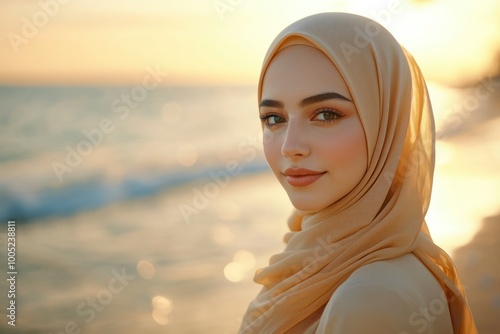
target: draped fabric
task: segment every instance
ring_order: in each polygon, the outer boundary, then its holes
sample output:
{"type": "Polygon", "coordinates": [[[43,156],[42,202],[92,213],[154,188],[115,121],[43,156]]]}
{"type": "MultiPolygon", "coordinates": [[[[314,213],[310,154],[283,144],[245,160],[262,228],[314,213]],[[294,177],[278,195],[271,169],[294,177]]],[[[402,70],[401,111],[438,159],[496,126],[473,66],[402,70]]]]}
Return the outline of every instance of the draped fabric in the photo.
{"type": "Polygon", "coordinates": [[[463,286],[451,258],[432,241],[424,219],[430,199],[434,166],[434,127],[432,109],[424,80],[416,63],[409,53],[403,49],[385,28],[366,18],[348,13],[323,13],[304,18],[290,25],[276,37],[268,51],[263,64],[259,86],[259,102],[261,98],[262,82],[269,64],[280,50],[295,44],[312,46],[322,51],[335,65],[345,80],[357,109],[366,136],[368,152],[368,169],[360,183],[343,198],[318,212],[294,212],[288,222],[290,230],[285,236],[286,246],[283,252],[271,257],[268,266],[257,271],[253,280],[263,285],[261,292],[249,306],[240,329],[240,333],[267,333],[300,332],[320,317],[323,309],[335,291],[356,269],[373,262],[397,257],[412,252],[438,280],[446,294],[455,333],[477,333],[466,301],[463,286]]]}

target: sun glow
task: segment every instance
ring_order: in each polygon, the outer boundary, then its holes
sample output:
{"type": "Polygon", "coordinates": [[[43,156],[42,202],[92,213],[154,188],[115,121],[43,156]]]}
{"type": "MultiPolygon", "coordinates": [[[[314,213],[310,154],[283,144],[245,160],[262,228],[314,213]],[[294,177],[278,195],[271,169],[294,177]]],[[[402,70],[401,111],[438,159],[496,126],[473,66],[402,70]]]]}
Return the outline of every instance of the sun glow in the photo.
{"type": "Polygon", "coordinates": [[[3,83],[129,83],[142,74],[147,66],[156,66],[173,73],[166,84],[255,83],[266,48],[278,32],[293,21],[305,16],[326,11],[347,11],[369,16],[387,26],[417,57],[425,71],[439,77],[441,71],[447,80],[450,73],[456,74],[456,68],[468,66],[476,71],[486,71],[492,69],[492,50],[500,50],[498,15],[500,6],[491,1],[482,6],[471,6],[465,1],[444,0],[421,3],[413,1],[332,1],[321,0],[311,1],[304,7],[303,2],[282,0],[273,2],[255,1],[171,1],[149,0],[141,3],[134,1],[122,1],[119,6],[99,2],[95,0],[63,3],[58,0],[42,1],[0,2],[0,29],[7,38],[1,39],[2,59],[0,66],[0,78],[3,83]],[[473,9],[476,15],[461,15],[473,9]],[[467,17],[467,24],[462,24],[462,17],[467,17]],[[467,36],[462,35],[467,25],[467,36]],[[426,25],[420,24],[425,16],[426,25]]]}

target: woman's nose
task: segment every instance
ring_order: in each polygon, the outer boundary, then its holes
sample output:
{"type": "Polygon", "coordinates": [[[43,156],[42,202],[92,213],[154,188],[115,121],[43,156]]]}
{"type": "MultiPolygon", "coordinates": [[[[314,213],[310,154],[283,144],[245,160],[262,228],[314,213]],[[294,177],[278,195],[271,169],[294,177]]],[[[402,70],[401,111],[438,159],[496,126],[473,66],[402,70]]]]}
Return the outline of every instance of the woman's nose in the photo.
{"type": "Polygon", "coordinates": [[[287,127],[284,139],[282,146],[281,152],[283,156],[291,159],[296,158],[305,157],[309,155],[310,149],[305,131],[298,121],[297,122],[290,120],[287,125],[287,127]]]}

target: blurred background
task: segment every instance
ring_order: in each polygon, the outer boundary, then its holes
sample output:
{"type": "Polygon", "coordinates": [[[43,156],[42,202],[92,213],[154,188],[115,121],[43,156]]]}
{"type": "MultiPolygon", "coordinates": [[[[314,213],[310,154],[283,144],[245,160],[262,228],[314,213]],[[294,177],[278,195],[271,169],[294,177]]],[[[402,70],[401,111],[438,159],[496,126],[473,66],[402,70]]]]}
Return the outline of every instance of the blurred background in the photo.
{"type": "Polygon", "coordinates": [[[251,281],[255,270],[266,265],[269,256],[283,249],[282,237],[291,208],[286,195],[270,173],[263,157],[256,99],[256,86],[262,59],[271,41],[285,26],[305,16],[326,11],[345,11],[365,15],[385,25],[415,57],[426,77],[434,108],[438,140],[434,190],[427,220],[436,243],[450,253],[459,267],[480,333],[497,333],[500,329],[500,268],[497,258],[500,246],[500,8],[498,0],[356,1],[172,0],[116,1],[74,0],[0,1],[0,174],[1,268],[7,268],[7,220],[16,220],[17,243],[16,328],[6,324],[7,280],[1,280],[1,333],[235,333],[249,301],[260,288],[251,281]]]}

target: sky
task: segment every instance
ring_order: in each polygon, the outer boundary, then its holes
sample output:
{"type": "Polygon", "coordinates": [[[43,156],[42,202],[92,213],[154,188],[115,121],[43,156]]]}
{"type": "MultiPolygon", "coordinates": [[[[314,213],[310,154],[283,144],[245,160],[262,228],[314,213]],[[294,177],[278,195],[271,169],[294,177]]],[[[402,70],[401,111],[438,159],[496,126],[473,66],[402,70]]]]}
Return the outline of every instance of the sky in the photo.
{"type": "Polygon", "coordinates": [[[368,16],[385,25],[414,55],[427,77],[450,82],[456,81],[459,73],[462,81],[473,80],[497,69],[500,50],[500,2],[496,0],[482,0],[480,5],[474,5],[465,0],[441,0],[427,1],[405,0],[272,0],[142,0],[99,1],[95,0],[0,0],[0,84],[9,85],[26,84],[128,84],[136,82],[144,76],[148,68],[156,68],[168,74],[166,85],[231,84],[255,84],[266,49],[277,34],[289,24],[305,16],[326,11],[346,11],[368,16]]]}

